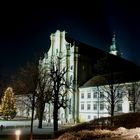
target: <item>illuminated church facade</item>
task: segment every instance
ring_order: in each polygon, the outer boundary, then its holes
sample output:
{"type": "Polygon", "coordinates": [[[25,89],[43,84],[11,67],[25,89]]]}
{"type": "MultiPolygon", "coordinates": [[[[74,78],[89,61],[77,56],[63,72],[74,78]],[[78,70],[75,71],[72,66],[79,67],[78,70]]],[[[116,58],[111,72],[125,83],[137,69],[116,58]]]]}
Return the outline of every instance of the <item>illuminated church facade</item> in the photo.
{"type": "MultiPolygon", "coordinates": [[[[51,43],[50,47],[47,53],[45,53],[44,58],[39,61],[41,67],[47,67],[52,59],[58,59],[59,57],[60,63],[60,67],[61,69],[65,68],[69,69],[65,75],[66,80],[71,84],[71,91],[68,91],[67,96],[68,104],[66,109],[60,108],[58,116],[59,122],[64,123],[68,123],[83,122],[92,120],[96,118],[105,117],[110,116],[109,105],[109,101],[106,100],[108,96],[108,91],[110,90],[110,86],[113,85],[114,94],[118,96],[117,101],[115,105],[114,111],[114,115],[131,112],[140,111],[140,70],[138,66],[131,62],[120,57],[120,53],[117,49],[115,35],[113,36],[112,40],[112,44],[111,44],[109,53],[88,45],[75,40],[71,38],[67,37],[65,31],[61,31],[57,30],[54,34],[53,32],[50,37],[51,43]],[[116,74],[114,78],[114,83],[110,84],[106,82],[106,77],[108,73],[105,71],[101,74],[96,71],[95,66],[101,59],[106,57],[106,55],[109,59],[110,65],[109,70],[113,71],[113,74],[109,71],[109,75],[116,74]]],[[[17,97],[17,116],[31,117],[31,111],[29,107],[25,107],[29,102],[28,97],[21,97],[17,97]],[[22,103],[23,99],[24,98],[24,102],[28,101],[26,104],[22,103]]],[[[53,105],[46,103],[44,114],[45,120],[53,121],[53,105]]],[[[101,68],[105,66],[101,66],[101,68]]]]}
{"type": "MultiPolygon", "coordinates": [[[[131,72],[137,68],[134,64],[124,59],[119,56],[117,56],[119,53],[116,47],[115,34],[112,39],[112,44],[110,47],[110,52],[105,52],[99,49],[80,42],[66,36],[66,32],[57,30],[54,34],[53,32],[50,37],[51,43],[50,47],[48,51],[44,56],[44,58],[40,62],[43,68],[53,58],[60,58],[61,68],[68,67],[68,71],[66,75],[66,79],[71,83],[72,83],[72,87],[73,91],[68,93],[68,98],[69,104],[67,109],[59,109],[59,117],[62,122],[65,122],[66,118],[69,122],[87,121],[96,118],[101,117],[105,117],[110,115],[106,107],[108,104],[104,98],[106,93],[103,91],[103,87],[109,87],[109,85],[105,83],[101,83],[97,85],[95,81],[93,84],[87,84],[91,79],[95,79],[98,75],[95,69],[95,65],[98,61],[100,59],[108,55],[112,63],[112,67],[114,71],[118,73],[122,72],[127,73],[126,71],[131,72]],[[97,91],[100,89],[100,92],[97,91]]],[[[116,106],[115,110],[116,114],[124,113],[132,111],[132,103],[127,96],[122,96],[116,106]]],[[[140,79],[138,75],[136,79],[129,76],[130,78],[120,81],[119,82],[121,88],[117,88],[120,90],[116,90],[116,92],[127,95],[129,91],[126,87],[126,84],[130,86],[133,81],[139,83],[140,79]]],[[[52,116],[53,110],[53,106],[50,107],[47,103],[46,108],[50,108],[48,113],[48,109],[46,111],[46,118],[48,119],[49,116],[52,116]]],[[[138,87],[137,91],[139,94],[140,90],[138,87]]],[[[116,82],[116,86],[118,86],[117,84],[116,82]]],[[[131,76],[134,77],[136,76],[131,76]]]]}

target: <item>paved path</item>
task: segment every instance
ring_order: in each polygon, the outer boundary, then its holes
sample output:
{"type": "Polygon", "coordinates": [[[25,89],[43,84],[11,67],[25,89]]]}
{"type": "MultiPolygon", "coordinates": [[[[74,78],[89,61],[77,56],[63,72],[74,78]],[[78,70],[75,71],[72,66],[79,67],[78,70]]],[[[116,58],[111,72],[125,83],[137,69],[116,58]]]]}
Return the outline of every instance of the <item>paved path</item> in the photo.
{"type": "MultiPolygon", "coordinates": [[[[29,134],[30,132],[30,125],[31,121],[0,121],[0,126],[3,125],[3,129],[0,129],[0,135],[4,135],[11,134],[15,133],[16,130],[20,130],[22,134],[29,134]]],[[[36,134],[49,134],[53,133],[53,127],[52,125],[48,126],[47,126],[46,122],[43,122],[43,128],[41,129],[37,128],[38,123],[37,119],[36,121],[34,121],[33,133],[36,134]]]]}
{"type": "MultiPolygon", "coordinates": [[[[8,135],[15,134],[16,130],[20,130],[22,134],[30,134],[30,128],[19,128],[15,129],[17,128],[9,129],[4,128],[0,133],[0,135],[8,135]]],[[[49,128],[44,128],[40,129],[36,128],[33,128],[33,134],[52,134],[53,132],[53,128],[51,127],[47,127],[49,128]]]]}
{"type": "MultiPolygon", "coordinates": [[[[26,121],[6,121],[0,120],[0,125],[2,125],[6,127],[9,126],[16,126],[14,127],[19,126],[29,126],[31,123],[31,121],[26,120],[28,121],[24,120],[26,121]]],[[[38,124],[38,120],[34,120],[33,124],[35,125],[33,126],[37,126],[38,124]]],[[[44,120],[43,125],[44,125],[48,126],[47,125],[44,120]]]]}

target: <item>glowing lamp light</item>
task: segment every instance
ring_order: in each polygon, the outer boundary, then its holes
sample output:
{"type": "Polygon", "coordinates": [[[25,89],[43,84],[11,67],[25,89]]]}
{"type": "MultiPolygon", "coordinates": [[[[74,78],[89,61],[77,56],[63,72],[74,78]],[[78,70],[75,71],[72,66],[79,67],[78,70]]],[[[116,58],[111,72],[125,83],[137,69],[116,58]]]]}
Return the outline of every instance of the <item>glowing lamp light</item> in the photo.
{"type": "Polygon", "coordinates": [[[19,140],[21,132],[20,130],[16,130],[15,132],[16,138],[16,140],[19,140]]]}
{"type": "Polygon", "coordinates": [[[15,135],[20,135],[21,133],[21,131],[20,130],[16,130],[15,133],[15,135]]]}

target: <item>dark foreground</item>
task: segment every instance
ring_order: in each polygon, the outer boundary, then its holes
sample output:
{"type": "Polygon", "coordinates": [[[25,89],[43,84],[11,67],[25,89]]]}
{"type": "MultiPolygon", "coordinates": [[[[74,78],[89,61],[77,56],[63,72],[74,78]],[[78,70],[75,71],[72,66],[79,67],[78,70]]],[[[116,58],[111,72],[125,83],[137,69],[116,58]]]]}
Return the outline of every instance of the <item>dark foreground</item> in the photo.
{"type": "MultiPolygon", "coordinates": [[[[0,140],[30,140],[30,135],[26,134],[27,135],[20,135],[19,139],[17,136],[13,135],[0,135],[0,140]]],[[[40,134],[42,135],[36,134],[38,135],[33,135],[33,140],[47,140],[51,139],[51,134],[40,134]]]]}

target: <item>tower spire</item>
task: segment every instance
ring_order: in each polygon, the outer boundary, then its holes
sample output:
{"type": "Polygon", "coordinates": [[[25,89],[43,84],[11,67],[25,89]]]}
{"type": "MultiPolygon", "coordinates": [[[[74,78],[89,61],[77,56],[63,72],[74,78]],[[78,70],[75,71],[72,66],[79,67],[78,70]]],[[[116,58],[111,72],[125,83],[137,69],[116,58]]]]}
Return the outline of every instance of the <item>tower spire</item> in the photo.
{"type": "Polygon", "coordinates": [[[109,53],[114,55],[118,55],[118,53],[116,45],[116,36],[114,32],[112,40],[112,45],[110,45],[110,52],[109,53]]]}

